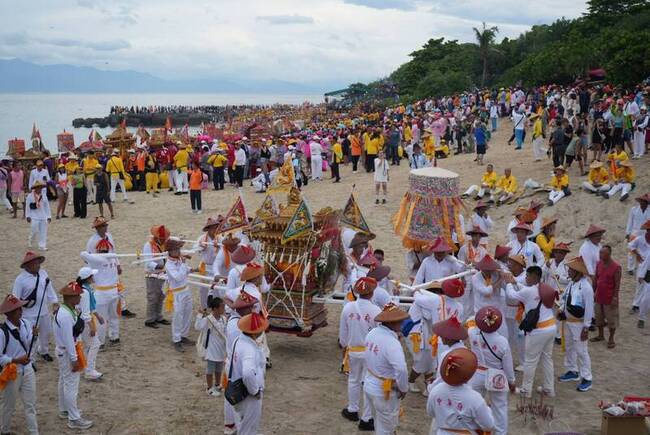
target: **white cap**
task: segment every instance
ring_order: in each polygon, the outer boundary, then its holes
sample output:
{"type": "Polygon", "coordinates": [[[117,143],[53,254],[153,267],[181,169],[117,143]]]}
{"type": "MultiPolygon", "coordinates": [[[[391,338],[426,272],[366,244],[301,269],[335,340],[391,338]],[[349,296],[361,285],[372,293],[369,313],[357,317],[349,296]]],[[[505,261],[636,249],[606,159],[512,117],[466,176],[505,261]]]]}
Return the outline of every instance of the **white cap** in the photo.
{"type": "Polygon", "coordinates": [[[92,268],[86,266],[81,268],[78,273],[78,277],[83,280],[95,275],[98,273],[98,269],[90,269],[92,268]]]}

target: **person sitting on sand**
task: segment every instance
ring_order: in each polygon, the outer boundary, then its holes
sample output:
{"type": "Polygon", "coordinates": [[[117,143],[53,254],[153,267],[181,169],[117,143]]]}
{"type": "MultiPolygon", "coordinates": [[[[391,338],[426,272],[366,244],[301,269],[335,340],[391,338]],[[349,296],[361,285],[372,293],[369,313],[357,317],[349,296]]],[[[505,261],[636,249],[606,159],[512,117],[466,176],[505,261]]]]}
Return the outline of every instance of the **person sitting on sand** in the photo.
{"type": "Polygon", "coordinates": [[[497,207],[504,203],[512,199],[516,192],[518,187],[517,180],[512,174],[511,168],[504,168],[504,175],[499,178],[496,184],[496,187],[492,194],[491,201],[494,202],[496,197],[496,201],[497,207]]]}
{"type": "Polygon", "coordinates": [[[613,179],[614,183],[608,191],[603,193],[603,198],[604,196],[607,200],[620,191],[621,192],[620,201],[624,201],[628,198],[629,194],[633,187],[635,179],[635,172],[630,160],[624,160],[618,164],[613,175],[613,179]]]}
{"type": "Polygon", "coordinates": [[[554,170],[554,174],[551,180],[550,186],[552,190],[549,192],[549,196],[548,205],[551,206],[555,205],[557,202],[566,196],[570,196],[571,193],[569,187],[569,177],[564,167],[562,166],[557,166],[554,170]]]}
{"type": "Polygon", "coordinates": [[[608,184],[609,178],[608,172],[604,167],[603,163],[599,161],[593,161],[589,167],[588,180],[582,183],[583,189],[589,192],[594,193],[599,193],[606,192],[610,190],[610,185],[608,184]]]}
{"type": "Polygon", "coordinates": [[[482,199],[486,194],[490,194],[495,188],[497,184],[497,175],[494,169],[492,164],[488,164],[486,168],[486,172],[482,175],[480,187],[477,185],[471,185],[467,190],[461,197],[465,198],[469,197],[476,193],[476,199],[482,199]]]}

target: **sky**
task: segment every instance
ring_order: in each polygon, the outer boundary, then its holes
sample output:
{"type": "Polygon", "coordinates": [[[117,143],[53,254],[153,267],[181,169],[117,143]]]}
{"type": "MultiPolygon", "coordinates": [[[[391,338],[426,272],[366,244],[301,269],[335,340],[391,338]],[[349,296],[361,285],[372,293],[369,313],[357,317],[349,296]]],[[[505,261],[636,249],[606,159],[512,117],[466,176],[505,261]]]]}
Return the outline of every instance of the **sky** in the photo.
{"type": "Polygon", "coordinates": [[[344,84],[360,81],[365,82],[386,76],[401,64],[409,60],[408,55],[434,36],[466,42],[474,41],[472,27],[480,27],[482,21],[499,27],[499,38],[515,37],[535,24],[548,24],[560,17],[576,18],[586,10],[585,0],[547,0],[540,2],[513,0],[245,0],[34,0],[23,1],[0,0],[3,12],[0,17],[0,58],[18,58],[40,64],[67,64],[113,70],[136,70],[169,79],[279,80],[309,84],[317,83],[344,84]]]}

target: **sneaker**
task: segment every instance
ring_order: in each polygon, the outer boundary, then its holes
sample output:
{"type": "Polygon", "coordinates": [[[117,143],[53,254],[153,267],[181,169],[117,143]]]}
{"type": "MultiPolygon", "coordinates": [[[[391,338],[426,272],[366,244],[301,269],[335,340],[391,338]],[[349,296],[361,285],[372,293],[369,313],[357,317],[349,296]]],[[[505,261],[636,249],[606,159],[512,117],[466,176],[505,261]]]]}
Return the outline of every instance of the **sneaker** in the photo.
{"type": "Polygon", "coordinates": [[[426,387],[422,390],[422,396],[426,397],[430,396],[429,395],[428,387],[424,386],[426,387]]]}
{"type": "Polygon", "coordinates": [[[154,321],[152,322],[146,321],[148,322],[144,322],[144,325],[147,327],[156,329],[158,328],[157,324],[158,323],[154,321]]]}
{"type": "Polygon", "coordinates": [[[195,341],[191,340],[190,339],[186,337],[182,337],[181,339],[181,343],[189,345],[194,345],[195,343],[195,341]]]}
{"type": "Polygon", "coordinates": [[[580,383],[578,384],[577,389],[577,390],[581,392],[585,392],[591,389],[592,385],[592,381],[587,381],[589,380],[582,379],[580,383]]]}
{"type": "Polygon", "coordinates": [[[629,194],[623,194],[620,198],[620,202],[622,202],[626,200],[629,196],[629,194]]]}
{"type": "Polygon", "coordinates": [[[53,360],[53,358],[48,354],[42,354],[41,357],[44,361],[48,362],[52,362],[53,360]]]}
{"type": "Polygon", "coordinates": [[[121,311],[121,315],[122,317],[131,318],[136,317],[136,314],[132,312],[127,309],[125,309],[121,311]]]}
{"type": "Polygon", "coordinates": [[[386,199],[384,199],[386,198],[382,199],[382,204],[386,204],[386,199]]]}
{"type": "Polygon", "coordinates": [[[86,372],[84,376],[85,379],[91,381],[96,381],[101,379],[103,375],[102,373],[97,371],[98,370],[91,370],[93,371],[86,372]]]}
{"type": "Polygon", "coordinates": [[[80,418],[76,420],[69,420],[68,423],[68,427],[71,429],[75,429],[84,430],[88,429],[93,426],[93,421],[84,419],[85,418],[80,418]]]}
{"type": "Polygon", "coordinates": [[[345,408],[341,411],[341,415],[345,418],[351,421],[355,421],[353,422],[359,421],[359,419],[358,412],[351,412],[346,408],[345,408]]]}
{"type": "Polygon", "coordinates": [[[176,351],[181,353],[185,352],[184,348],[181,342],[178,342],[174,343],[174,348],[176,351]]]}
{"type": "Polygon", "coordinates": [[[120,339],[118,338],[114,339],[109,339],[109,343],[112,345],[118,345],[120,343],[120,339]]]}
{"type": "Polygon", "coordinates": [[[520,364],[515,367],[515,371],[519,372],[523,372],[523,365],[520,364]]]}
{"type": "Polygon", "coordinates": [[[410,383],[409,382],[408,387],[409,392],[416,393],[420,393],[421,391],[417,386],[415,383],[410,383]]]}
{"type": "MultiPolygon", "coordinates": [[[[549,397],[555,397],[555,393],[544,389],[542,386],[538,386],[536,390],[539,394],[549,397]]],[[[527,396],[530,397],[530,395],[527,396]]]]}
{"type": "Polygon", "coordinates": [[[632,306],[631,310],[630,308],[629,314],[634,314],[638,312],[639,311],[639,307],[637,306],[632,306]]]}
{"type": "Polygon", "coordinates": [[[197,213],[198,214],[202,214],[203,213],[202,210],[198,210],[197,213]]]}
{"type": "Polygon", "coordinates": [[[219,390],[218,390],[216,386],[210,387],[212,388],[207,389],[207,394],[210,396],[215,397],[219,397],[221,394],[219,390]]]}
{"type": "Polygon", "coordinates": [[[161,319],[161,320],[156,321],[156,323],[164,325],[171,325],[171,321],[170,323],[169,321],[165,319],[161,319]]]}
{"type": "Polygon", "coordinates": [[[554,340],[555,344],[557,345],[561,345],[561,338],[556,337],[554,340]]]}
{"type": "Polygon", "coordinates": [[[224,435],[232,435],[236,434],[237,431],[235,426],[234,423],[231,427],[230,425],[225,425],[224,428],[224,435]]]}
{"type": "Polygon", "coordinates": [[[566,382],[579,381],[580,379],[578,372],[568,371],[563,375],[562,375],[557,379],[561,382],[566,382]]]}
{"type": "Polygon", "coordinates": [[[376,199],[375,204],[379,204],[379,199],[376,199]]]}
{"type": "Polygon", "coordinates": [[[358,430],[361,431],[374,431],[375,429],[374,425],[374,421],[375,420],[371,419],[370,420],[366,422],[367,421],[360,420],[358,426],[358,430]]]}
{"type": "Polygon", "coordinates": [[[271,369],[273,366],[272,362],[271,362],[270,358],[267,358],[266,361],[266,369],[271,369]]]}
{"type": "Polygon", "coordinates": [[[62,419],[68,419],[68,411],[60,411],[58,415],[59,418],[62,419]]]}

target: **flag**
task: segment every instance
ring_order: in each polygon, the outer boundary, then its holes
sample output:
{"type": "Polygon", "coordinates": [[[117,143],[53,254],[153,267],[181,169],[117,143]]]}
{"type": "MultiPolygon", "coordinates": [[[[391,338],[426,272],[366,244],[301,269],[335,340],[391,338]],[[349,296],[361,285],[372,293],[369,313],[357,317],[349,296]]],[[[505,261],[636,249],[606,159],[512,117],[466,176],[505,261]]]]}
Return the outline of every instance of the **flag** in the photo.
{"type": "Polygon", "coordinates": [[[295,174],[292,159],[289,158],[285,160],[284,164],[280,168],[277,175],[268,189],[269,192],[288,191],[295,185],[295,174]]]}
{"type": "Polygon", "coordinates": [[[355,230],[363,233],[370,234],[370,231],[367,223],[361,212],[360,208],[352,192],[343,211],[340,223],[349,227],[355,230]]]}
{"type": "Polygon", "coordinates": [[[170,131],[172,128],[172,121],[170,116],[169,115],[166,119],[165,123],[165,127],[164,125],[166,131],[170,131]]]}
{"type": "Polygon", "coordinates": [[[41,135],[39,129],[37,128],[35,123],[33,123],[33,126],[31,138],[32,140],[37,139],[40,141],[41,139],[41,135]]]}
{"type": "Polygon", "coordinates": [[[281,243],[284,244],[296,238],[301,236],[307,232],[313,230],[313,220],[309,209],[303,198],[282,235],[281,239],[281,243]]]}
{"type": "Polygon", "coordinates": [[[125,129],[125,131],[127,127],[126,118],[125,116],[124,119],[123,117],[120,123],[120,128],[125,129]]]}
{"type": "Polygon", "coordinates": [[[89,134],[88,141],[92,143],[94,140],[94,129],[91,129],[90,133],[89,134]]]}
{"type": "Polygon", "coordinates": [[[94,131],[94,136],[93,140],[94,142],[98,142],[102,140],[103,138],[98,131],[94,131]]]}
{"type": "Polygon", "coordinates": [[[186,123],[181,130],[181,134],[184,139],[189,142],[190,137],[189,132],[189,125],[186,123]]]}
{"type": "Polygon", "coordinates": [[[271,195],[267,195],[260,207],[256,212],[256,215],[251,225],[255,226],[261,223],[265,220],[270,218],[275,217],[279,214],[279,209],[275,200],[271,195]]]}
{"type": "Polygon", "coordinates": [[[240,195],[225,216],[221,224],[217,229],[217,233],[223,234],[232,232],[239,229],[244,228],[248,226],[248,220],[243,201],[240,195]]]}

